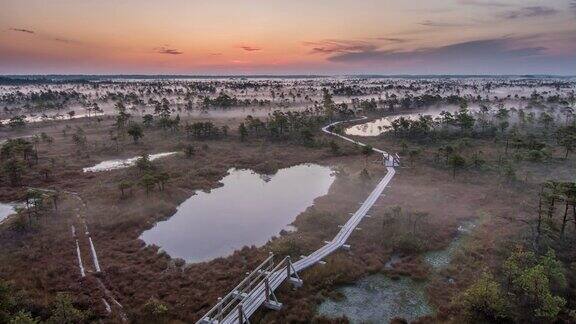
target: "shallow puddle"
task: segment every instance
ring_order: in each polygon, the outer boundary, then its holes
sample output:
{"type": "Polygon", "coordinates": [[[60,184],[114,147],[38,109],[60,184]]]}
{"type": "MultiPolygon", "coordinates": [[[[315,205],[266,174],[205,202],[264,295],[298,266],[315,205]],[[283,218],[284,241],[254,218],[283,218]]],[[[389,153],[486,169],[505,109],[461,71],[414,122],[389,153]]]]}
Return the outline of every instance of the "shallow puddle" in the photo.
{"type": "Polygon", "coordinates": [[[141,237],[147,244],[155,244],[174,258],[181,258],[189,262],[201,262],[229,255],[245,246],[262,246],[273,236],[278,235],[281,230],[291,230],[286,226],[293,222],[296,216],[312,205],[315,198],[326,195],[335,178],[330,168],[312,164],[307,164],[279,170],[276,174],[269,176],[261,175],[249,170],[230,169],[228,175],[221,180],[224,185],[209,192],[198,192],[180,205],[174,215],[167,220],[158,223],[151,229],[144,232],[141,237]]]}
{"type": "MultiPolygon", "coordinates": [[[[95,172],[108,171],[112,170],[125,168],[133,166],[140,157],[140,156],[126,159],[121,159],[109,160],[101,162],[91,167],[84,168],[82,172],[95,172]]],[[[167,152],[165,153],[161,153],[149,155],[149,160],[152,161],[164,157],[172,155],[178,152],[167,152]]]]}
{"type": "Polygon", "coordinates": [[[14,208],[15,208],[16,205],[15,204],[7,203],[0,203],[0,223],[9,216],[15,213],[16,212],[14,208]]]}
{"type": "Polygon", "coordinates": [[[425,292],[425,283],[416,281],[405,276],[395,280],[381,274],[375,274],[359,280],[355,285],[338,288],[345,297],[339,301],[327,300],[318,307],[318,314],[332,318],[345,316],[353,323],[387,323],[395,317],[400,317],[410,321],[426,315],[432,314],[434,310],[429,304],[425,292]]]}
{"type": "MultiPolygon", "coordinates": [[[[335,300],[325,299],[318,308],[317,314],[331,318],[346,316],[352,323],[387,323],[395,317],[403,318],[411,321],[423,316],[434,314],[435,310],[429,303],[426,296],[426,281],[416,281],[409,277],[401,277],[396,281],[382,274],[375,274],[364,278],[349,286],[344,286],[337,289],[345,297],[341,300],[335,300]]],[[[461,245],[466,235],[471,232],[477,223],[471,221],[462,223],[458,228],[458,234],[446,249],[429,252],[424,255],[424,260],[436,270],[443,268],[449,265],[455,253],[461,245]]],[[[400,262],[400,257],[393,255],[390,261],[386,262],[385,269],[392,269],[395,263],[400,262]]]]}

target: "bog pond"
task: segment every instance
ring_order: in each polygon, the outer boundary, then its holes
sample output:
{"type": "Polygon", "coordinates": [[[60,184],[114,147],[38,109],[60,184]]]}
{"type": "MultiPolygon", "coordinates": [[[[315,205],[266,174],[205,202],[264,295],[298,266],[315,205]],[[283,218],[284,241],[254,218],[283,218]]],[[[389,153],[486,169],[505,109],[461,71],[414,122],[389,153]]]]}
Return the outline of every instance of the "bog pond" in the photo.
{"type": "Polygon", "coordinates": [[[15,213],[14,207],[15,209],[15,204],[7,203],[0,203],[0,223],[10,215],[15,213]]]}
{"type": "Polygon", "coordinates": [[[422,115],[429,115],[434,118],[438,117],[440,112],[427,112],[419,114],[417,113],[407,114],[403,114],[388,116],[377,119],[364,123],[351,126],[346,129],[344,134],[354,136],[377,136],[391,130],[392,122],[402,117],[411,120],[416,120],[422,115]]]}
{"type": "MultiPolygon", "coordinates": [[[[397,279],[393,279],[383,274],[374,274],[361,279],[354,284],[341,287],[336,290],[344,297],[338,300],[326,299],[318,306],[317,314],[331,318],[347,317],[351,323],[387,323],[396,317],[412,321],[420,317],[434,314],[435,310],[430,304],[426,295],[426,289],[427,281],[418,281],[408,277],[401,277],[397,279]]],[[[458,229],[458,234],[445,249],[425,253],[423,259],[432,267],[433,271],[437,271],[449,265],[455,253],[462,244],[465,237],[475,226],[475,222],[464,222],[458,229]]],[[[394,255],[389,263],[392,264],[401,258],[394,255]]],[[[384,267],[390,269],[393,265],[388,265],[384,267]]]]}
{"type": "Polygon", "coordinates": [[[335,178],[332,171],[329,167],[312,164],[304,164],[280,170],[275,175],[262,175],[249,170],[230,169],[229,174],[221,180],[222,186],[207,192],[199,191],[178,206],[175,214],[166,220],[159,222],[152,228],[144,232],[140,237],[148,244],[155,244],[172,257],[181,258],[189,262],[203,262],[219,257],[224,257],[245,246],[262,246],[272,237],[279,234],[283,229],[290,230],[288,225],[293,222],[297,215],[313,204],[315,198],[326,195],[335,178]]]}
{"type": "MultiPolygon", "coordinates": [[[[83,172],[98,172],[107,171],[125,168],[135,165],[140,156],[124,159],[117,159],[104,161],[97,164],[91,167],[87,167],[83,169],[83,172]]],[[[162,153],[152,154],[148,156],[149,160],[151,161],[176,154],[178,152],[166,152],[162,153]]]]}

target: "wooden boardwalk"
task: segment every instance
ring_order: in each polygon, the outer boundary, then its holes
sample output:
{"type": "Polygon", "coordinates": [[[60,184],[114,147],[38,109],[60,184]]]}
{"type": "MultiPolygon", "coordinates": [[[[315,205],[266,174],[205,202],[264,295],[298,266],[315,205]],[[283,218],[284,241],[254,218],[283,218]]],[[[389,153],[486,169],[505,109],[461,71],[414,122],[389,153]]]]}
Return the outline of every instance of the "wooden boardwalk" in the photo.
{"type": "MultiPolygon", "coordinates": [[[[327,256],[340,248],[350,248],[346,242],[354,230],[381,195],[395,174],[395,168],[398,164],[398,155],[394,156],[376,148],[374,151],[383,155],[383,159],[387,169],[387,173],[379,182],[375,188],[358,209],[344,225],[333,239],[317,250],[293,263],[288,256],[274,266],[272,255],[242,281],[239,285],[223,298],[204,316],[196,323],[213,323],[249,323],[249,318],[261,305],[278,310],[281,306],[273,292],[286,280],[297,286],[302,284],[297,273],[321,261],[327,256]]],[[[330,131],[331,127],[343,122],[336,122],[321,128],[324,132],[361,146],[365,146],[365,144],[330,131]]],[[[363,120],[364,118],[350,120],[345,122],[363,120]]]]}

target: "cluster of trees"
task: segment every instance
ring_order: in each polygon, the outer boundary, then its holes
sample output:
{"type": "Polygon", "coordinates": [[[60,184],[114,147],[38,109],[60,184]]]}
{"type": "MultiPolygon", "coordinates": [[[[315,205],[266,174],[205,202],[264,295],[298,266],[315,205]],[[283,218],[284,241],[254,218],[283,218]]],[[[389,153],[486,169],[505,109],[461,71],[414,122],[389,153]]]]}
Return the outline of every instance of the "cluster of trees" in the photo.
{"type": "Polygon", "coordinates": [[[80,309],[76,307],[70,295],[65,293],[58,293],[48,306],[46,307],[32,303],[27,297],[25,293],[16,289],[12,285],[5,281],[0,280],[0,323],[21,324],[37,324],[41,323],[54,324],[66,324],[81,323],[95,319],[91,313],[80,309]]]}
{"type": "Polygon", "coordinates": [[[337,85],[333,87],[332,91],[334,95],[341,96],[345,96],[349,97],[354,96],[360,96],[364,94],[364,91],[357,85],[347,85],[341,84],[343,85],[337,85]]]}
{"type": "Polygon", "coordinates": [[[379,109],[383,110],[392,111],[399,109],[419,109],[439,106],[443,104],[448,105],[456,105],[458,106],[467,104],[468,100],[465,98],[458,95],[452,95],[442,96],[438,94],[433,95],[429,94],[416,95],[408,94],[399,98],[396,94],[386,95],[386,98],[373,98],[368,100],[364,100],[356,98],[352,99],[353,107],[361,109],[367,112],[373,112],[379,109]]]}
{"type": "Polygon", "coordinates": [[[39,218],[48,214],[51,210],[56,211],[58,207],[58,203],[60,196],[59,192],[55,191],[49,191],[34,189],[29,189],[26,193],[24,204],[15,208],[17,215],[16,221],[13,224],[15,228],[14,229],[18,231],[26,231],[31,229],[39,224],[39,218]]]}
{"type": "Polygon", "coordinates": [[[429,240],[428,236],[431,235],[431,231],[428,220],[429,214],[422,212],[411,212],[403,211],[401,207],[395,206],[387,210],[382,221],[381,234],[382,242],[391,243],[394,251],[398,253],[416,253],[424,251],[429,247],[429,240]]]}
{"type": "MultiPolygon", "coordinates": [[[[464,155],[460,148],[466,148],[470,145],[459,145],[473,138],[484,139],[490,139],[504,144],[503,152],[498,156],[498,167],[504,176],[509,179],[515,179],[515,164],[524,160],[534,162],[539,162],[549,159],[552,155],[554,144],[561,146],[565,151],[564,155],[566,159],[576,146],[576,120],[571,109],[564,109],[561,119],[558,114],[541,111],[537,114],[532,111],[527,112],[520,110],[500,108],[494,112],[485,106],[473,113],[464,106],[454,113],[444,111],[434,118],[429,115],[423,115],[413,118],[401,117],[391,121],[390,132],[385,134],[410,141],[427,143],[442,142],[457,140],[455,145],[444,145],[435,152],[435,162],[450,167],[455,177],[457,170],[469,166],[479,168],[486,164],[482,151],[476,151],[471,154],[464,155]]],[[[405,147],[401,153],[406,156],[408,151],[405,147]]]]}
{"type": "Polygon", "coordinates": [[[118,102],[128,103],[131,104],[135,106],[142,105],[144,104],[144,100],[142,98],[140,94],[133,92],[124,93],[122,92],[109,92],[107,93],[99,99],[105,102],[107,101],[118,102]]]}
{"type": "Polygon", "coordinates": [[[25,139],[19,138],[17,139],[9,139],[4,143],[0,149],[0,161],[2,164],[1,172],[2,178],[12,186],[20,186],[26,171],[38,162],[38,154],[33,144],[25,139]]]}
{"type": "Polygon", "coordinates": [[[365,112],[373,112],[377,110],[378,109],[378,105],[377,100],[373,98],[368,100],[358,99],[359,98],[354,98],[351,103],[354,108],[360,109],[365,112]]]}
{"type": "MultiPolygon", "coordinates": [[[[163,191],[166,183],[170,180],[170,174],[162,170],[150,161],[149,155],[144,154],[136,160],[136,166],[140,173],[140,178],[136,184],[140,185],[145,190],[148,195],[156,188],[161,191],[163,191]]],[[[126,197],[127,193],[135,184],[134,182],[127,180],[123,180],[118,185],[118,189],[120,190],[122,199],[126,197]]]]}
{"type": "Polygon", "coordinates": [[[252,137],[259,138],[266,138],[272,140],[292,140],[302,144],[311,146],[315,144],[314,134],[319,127],[324,124],[327,120],[326,116],[306,110],[301,112],[289,112],[275,111],[267,117],[264,121],[257,117],[249,116],[240,125],[238,130],[241,140],[245,141],[252,137]]]}
{"type": "Polygon", "coordinates": [[[86,149],[88,144],[88,140],[85,132],[84,129],[78,126],[72,135],[72,140],[75,145],[81,150],[82,150],[86,149]]]}
{"type": "Polygon", "coordinates": [[[575,150],[576,146],[576,123],[572,125],[562,126],[557,129],[555,133],[555,138],[558,145],[564,147],[565,151],[565,158],[568,158],[569,154],[575,150]]]}
{"type": "Polygon", "coordinates": [[[115,106],[117,113],[116,119],[117,133],[112,135],[117,142],[124,134],[128,134],[136,145],[145,135],[145,129],[155,126],[159,127],[165,130],[170,130],[177,132],[183,129],[189,138],[193,138],[201,140],[217,138],[221,136],[228,136],[229,126],[223,126],[219,128],[211,122],[195,122],[190,124],[186,123],[182,129],[179,114],[173,117],[171,115],[173,111],[168,100],[164,98],[155,105],[154,115],[150,114],[143,115],[141,123],[131,120],[132,115],[127,112],[126,108],[122,102],[118,102],[115,106]]]}
{"type": "Polygon", "coordinates": [[[26,126],[26,116],[24,115],[16,115],[7,120],[8,121],[2,122],[0,120],[0,127],[4,126],[5,125],[13,129],[15,129],[22,128],[26,126]]]}
{"type": "MultiPolygon", "coordinates": [[[[457,142],[453,145],[445,145],[439,148],[434,154],[434,159],[435,163],[444,165],[452,170],[454,179],[457,171],[466,167],[468,163],[477,168],[481,167],[485,162],[482,156],[482,151],[475,152],[468,162],[462,153],[463,148],[467,146],[468,142],[465,138],[457,142]]],[[[412,161],[415,157],[414,155],[420,154],[417,149],[409,150],[403,141],[403,148],[400,154],[408,155],[412,161]]]]}
{"type": "Polygon", "coordinates": [[[445,111],[441,112],[438,117],[434,118],[429,115],[420,115],[416,118],[411,118],[402,116],[391,121],[390,129],[395,136],[405,138],[416,140],[428,140],[440,137],[448,131],[452,133],[458,133],[459,136],[463,134],[471,135],[477,120],[472,113],[468,110],[466,106],[462,106],[456,113],[445,111]]]}
{"type": "Polygon", "coordinates": [[[348,105],[345,103],[336,104],[333,100],[332,94],[325,88],[323,88],[322,91],[323,96],[322,100],[321,105],[317,110],[321,113],[325,115],[329,120],[338,119],[346,119],[354,115],[354,111],[348,108],[348,105]]]}
{"type": "Polygon", "coordinates": [[[180,118],[178,115],[173,118],[171,116],[172,110],[169,101],[164,98],[155,104],[154,115],[150,114],[147,114],[142,117],[142,124],[132,120],[132,115],[128,112],[124,103],[120,101],[115,104],[115,108],[117,112],[116,119],[116,133],[111,135],[113,140],[117,142],[126,135],[130,136],[135,144],[136,144],[145,136],[144,129],[156,125],[165,130],[170,129],[174,131],[178,129],[180,122],[180,118]]]}
{"type": "Polygon", "coordinates": [[[264,99],[238,99],[237,97],[228,95],[227,93],[221,92],[217,97],[213,98],[207,96],[203,98],[202,104],[202,108],[207,109],[212,107],[215,108],[230,108],[237,107],[260,106],[270,105],[270,100],[264,99]]]}
{"type": "Polygon", "coordinates": [[[39,161],[38,150],[41,143],[45,143],[49,145],[53,143],[54,139],[45,133],[38,135],[34,135],[30,141],[24,138],[10,139],[6,140],[0,148],[0,180],[11,186],[15,187],[23,185],[24,176],[36,168],[36,175],[41,177],[45,180],[48,180],[53,168],[53,164],[47,164],[39,165],[39,161]]]}
{"type": "MultiPolygon", "coordinates": [[[[508,135],[515,135],[524,132],[536,133],[546,137],[554,134],[559,144],[571,144],[576,135],[576,121],[573,110],[569,108],[564,109],[561,115],[543,111],[537,112],[512,109],[501,107],[494,111],[483,105],[479,110],[474,112],[469,110],[466,105],[462,105],[456,112],[443,111],[435,117],[428,115],[421,115],[411,118],[402,116],[391,121],[390,130],[395,136],[415,140],[436,140],[444,138],[465,136],[476,137],[487,137],[492,138],[497,136],[504,137],[508,135]]],[[[574,147],[567,147],[568,152],[574,147]]]]}
{"type": "Polygon", "coordinates": [[[556,322],[562,314],[565,320],[572,321],[576,320],[576,314],[566,309],[566,300],[563,296],[567,285],[564,266],[557,258],[554,251],[550,250],[545,254],[539,256],[532,252],[519,250],[513,253],[504,263],[500,271],[503,275],[502,280],[496,280],[488,271],[478,280],[468,287],[456,301],[463,309],[469,319],[475,321],[496,323],[509,321],[523,323],[537,321],[551,323],[556,322]]]}
{"type": "Polygon", "coordinates": [[[229,108],[240,105],[240,101],[235,97],[232,97],[225,93],[221,93],[215,98],[205,97],[203,101],[203,106],[206,108],[212,107],[223,108],[229,108]]]}
{"type": "Polygon", "coordinates": [[[189,138],[193,138],[199,140],[212,139],[224,136],[224,137],[228,136],[229,127],[225,125],[219,128],[213,123],[208,121],[206,122],[196,122],[189,124],[188,123],[184,126],[184,130],[189,138]]]}
{"type": "Polygon", "coordinates": [[[145,103],[153,107],[159,102],[158,98],[169,97],[175,107],[174,111],[191,110],[195,103],[200,109],[258,106],[269,106],[273,103],[283,105],[302,97],[306,102],[317,103],[313,98],[319,94],[318,85],[335,95],[352,97],[352,106],[368,111],[377,110],[413,109],[443,105],[460,105],[466,103],[502,102],[504,98],[559,105],[568,105],[574,102],[574,93],[569,91],[573,84],[569,81],[555,80],[549,82],[541,80],[523,80],[518,82],[509,80],[489,80],[482,82],[463,80],[439,79],[367,79],[329,80],[242,80],[205,80],[201,81],[177,80],[119,82],[114,80],[97,80],[100,82],[86,82],[86,80],[63,79],[59,80],[22,80],[10,79],[18,84],[33,84],[41,90],[27,91],[16,90],[0,95],[0,105],[3,104],[5,112],[10,115],[26,112],[39,112],[65,109],[73,104],[79,104],[89,111],[102,112],[97,103],[121,101],[131,105],[130,109],[145,108],[145,103]],[[519,87],[525,89],[535,89],[531,95],[508,95],[501,98],[497,96],[490,98],[491,92],[495,89],[504,89],[508,87],[519,87]],[[372,96],[376,99],[364,100],[357,100],[362,96],[372,96]],[[273,100],[262,99],[267,90],[273,100]],[[556,91],[540,90],[547,87],[556,91]],[[254,92],[254,96],[250,96],[249,92],[254,92]]]}
{"type": "MultiPolygon", "coordinates": [[[[114,105],[117,111],[116,120],[116,131],[111,136],[116,143],[125,135],[130,136],[135,144],[145,136],[145,129],[155,126],[165,129],[170,129],[175,132],[184,131],[187,137],[191,139],[202,140],[219,138],[229,136],[229,127],[225,125],[220,127],[209,121],[194,122],[181,125],[179,116],[171,117],[172,110],[168,100],[162,99],[155,107],[154,115],[150,114],[143,115],[142,124],[132,120],[132,116],[121,101],[114,105]]],[[[294,139],[305,144],[313,145],[313,132],[322,124],[326,122],[326,118],[318,111],[307,110],[302,112],[287,112],[275,111],[263,121],[249,115],[239,129],[240,136],[243,141],[251,137],[265,137],[272,140],[279,140],[294,139]]]]}
{"type": "MultiPolygon", "coordinates": [[[[489,167],[482,150],[470,150],[471,143],[469,138],[462,138],[438,148],[434,153],[434,163],[441,166],[449,168],[455,178],[458,170],[467,169],[483,170],[489,167]]],[[[520,139],[509,146],[515,146],[515,152],[510,152],[507,148],[504,154],[499,156],[494,167],[508,181],[512,181],[517,179],[516,162],[523,160],[527,160],[535,162],[542,161],[548,154],[543,144],[539,142],[530,142],[526,139],[520,139]]],[[[407,143],[400,153],[408,157],[409,161],[413,161],[421,152],[418,148],[412,149],[408,149],[407,143]]]]}
{"type": "Polygon", "coordinates": [[[143,306],[142,306],[139,314],[135,314],[135,321],[145,323],[170,323],[170,315],[168,306],[159,300],[151,296],[143,306]]]}
{"type": "Polygon", "coordinates": [[[563,182],[550,180],[542,184],[542,188],[539,197],[538,218],[536,228],[535,246],[539,246],[542,241],[552,241],[564,239],[568,223],[573,222],[576,227],[576,182],[563,182]],[[560,223],[556,220],[558,205],[561,210],[560,223]]]}
{"type": "Polygon", "coordinates": [[[0,103],[7,104],[12,106],[21,107],[20,109],[14,108],[12,112],[16,111],[37,112],[41,112],[51,110],[61,110],[69,106],[74,103],[82,102],[86,99],[86,95],[74,90],[64,90],[60,91],[48,89],[46,90],[24,92],[18,91],[7,93],[0,95],[0,103]]]}

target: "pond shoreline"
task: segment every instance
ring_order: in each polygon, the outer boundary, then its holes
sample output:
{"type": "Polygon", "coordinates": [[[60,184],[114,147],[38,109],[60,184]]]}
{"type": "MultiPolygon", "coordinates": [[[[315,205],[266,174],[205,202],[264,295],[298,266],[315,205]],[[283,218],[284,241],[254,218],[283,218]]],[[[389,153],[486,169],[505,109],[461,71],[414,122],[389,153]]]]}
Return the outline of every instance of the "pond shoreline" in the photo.
{"type": "Polygon", "coordinates": [[[141,234],[140,238],[148,244],[157,246],[174,258],[181,258],[189,262],[205,262],[220,257],[226,257],[245,246],[262,246],[293,223],[298,215],[312,205],[315,199],[327,194],[335,178],[330,168],[314,164],[306,163],[278,170],[274,175],[260,174],[251,170],[231,168],[225,177],[220,180],[221,186],[208,192],[196,192],[177,207],[173,215],[159,222],[141,234]],[[306,182],[306,186],[301,186],[301,182],[306,182]]]}

